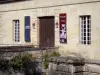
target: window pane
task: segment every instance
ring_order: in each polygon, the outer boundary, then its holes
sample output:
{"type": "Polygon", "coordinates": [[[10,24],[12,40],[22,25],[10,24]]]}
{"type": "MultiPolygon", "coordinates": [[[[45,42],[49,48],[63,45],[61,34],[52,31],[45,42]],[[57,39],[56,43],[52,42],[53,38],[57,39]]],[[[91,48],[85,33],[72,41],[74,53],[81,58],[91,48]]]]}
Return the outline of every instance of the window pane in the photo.
{"type": "Polygon", "coordinates": [[[84,33],[84,36],[86,36],[86,33],[84,33]]]}
{"type": "Polygon", "coordinates": [[[84,29],[84,34],[86,31],[86,29],[84,29]]]}
{"type": "Polygon", "coordinates": [[[86,37],[84,37],[84,40],[86,40],[86,37]]]}
{"type": "Polygon", "coordinates": [[[88,21],[90,18],[90,16],[87,16],[88,21]]]}
{"type": "Polygon", "coordinates": [[[88,37],[88,40],[91,40],[91,37],[88,37]]]}
{"type": "Polygon", "coordinates": [[[18,29],[19,31],[19,26],[18,29]]]}
{"type": "Polygon", "coordinates": [[[84,21],[84,24],[86,24],[86,21],[84,21]]]}
{"type": "Polygon", "coordinates": [[[90,40],[89,42],[88,40],[87,44],[91,44],[90,40]]]}
{"type": "Polygon", "coordinates": [[[83,36],[83,33],[81,33],[81,36],[83,36]]]}
{"type": "Polygon", "coordinates": [[[82,22],[84,19],[82,16],[81,18],[82,22]]]}
{"type": "Polygon", "coordinates": [[[87,29],[87,32],[90,32],[90,29],[87,29]]]}
{"type": "Polygon", "coordinates": [[[82,34],[83,33],[83,29],[81,29],[82,34]]]}
{"type": "Polygon", "coordinates": [[[90,24],[90,20],[88,20],[87,23],[90,24]]]}
{"type": "Polygon", "coordinates": [[[86,25],[84,25],[84,29],[86,29],[86,25]]]}
{"type": "Polygon", "coordinates": [[[90,25],[87,25],[87,28],[90,28],[90,25]]]}
{"type": "Polygon", "coordinates": [[[83,25],[81,25],[81,28],[83,28],[83,25]]]}
{"type": "Polygon", "coordinates": [[[84,37],[81,37],[81,39],[82,41],[84,37]]]}
{"type": "Polygon", "coordinates": [[[86,17],[84,15],[83,18],[84,22],[86,19],[86,17]]]}
{"type": "Polygon", "coordinates": [[[87,33],[88,38],[90,36],[92,35],[89,33],[87,33]]]}
{"type": "Polygon", "coordinates": [[[84,44],[86,44],[86,41],[84,41],[84,44]]]}

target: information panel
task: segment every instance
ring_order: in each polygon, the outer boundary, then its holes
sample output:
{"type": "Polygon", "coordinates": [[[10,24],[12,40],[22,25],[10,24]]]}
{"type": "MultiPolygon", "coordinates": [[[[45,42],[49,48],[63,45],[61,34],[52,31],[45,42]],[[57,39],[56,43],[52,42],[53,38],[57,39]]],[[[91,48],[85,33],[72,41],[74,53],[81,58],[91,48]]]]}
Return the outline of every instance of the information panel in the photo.
{"type": "Polygon", "coordinates": [[[61,13],[60,15],[59,13],[59,18],[60,30],[59,28],[60,32],[60,43],[67,43],[67,39],[66,26],[66,13],[61,13]]]}

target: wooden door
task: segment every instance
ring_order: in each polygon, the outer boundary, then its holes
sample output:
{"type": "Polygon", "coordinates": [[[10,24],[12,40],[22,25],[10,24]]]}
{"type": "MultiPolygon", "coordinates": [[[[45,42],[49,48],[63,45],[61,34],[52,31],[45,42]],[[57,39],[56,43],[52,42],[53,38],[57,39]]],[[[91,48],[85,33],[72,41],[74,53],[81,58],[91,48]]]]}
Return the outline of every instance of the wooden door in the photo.
{"type": "Polygon", "coordinates": [[[40,28],[39,33],[39,37],[40,35],[39,39],[40,43],[40,47],[44,47],[42,48],[49,47],[54,47],[54,40],[55,42],[54,37],[55,39],[54,35],[55,36],[54,32],[55,34],[54,29],[54,17],[52,16],[48,16],[50,17],[39,17],[40,25],[39,30],[40,28]]]}

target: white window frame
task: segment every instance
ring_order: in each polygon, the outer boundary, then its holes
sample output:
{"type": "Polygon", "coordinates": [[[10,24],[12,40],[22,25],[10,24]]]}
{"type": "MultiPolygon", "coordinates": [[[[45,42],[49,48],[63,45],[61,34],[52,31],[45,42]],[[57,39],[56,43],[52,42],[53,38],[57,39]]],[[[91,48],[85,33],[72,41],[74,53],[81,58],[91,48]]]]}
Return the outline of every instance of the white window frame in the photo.
{"type": "Polygon", "coordinates": [[[20,25],[19,20],[13,20],[14,28],[14,41],[16,42],[20,42],[20,25]]]}
{"type": "Polygon", "coordinates": [[[83,44],[90,45],[91,43],[91,16],[89,15],[83,15],[79,17],[80,19],[80,43],[83,44]]]}

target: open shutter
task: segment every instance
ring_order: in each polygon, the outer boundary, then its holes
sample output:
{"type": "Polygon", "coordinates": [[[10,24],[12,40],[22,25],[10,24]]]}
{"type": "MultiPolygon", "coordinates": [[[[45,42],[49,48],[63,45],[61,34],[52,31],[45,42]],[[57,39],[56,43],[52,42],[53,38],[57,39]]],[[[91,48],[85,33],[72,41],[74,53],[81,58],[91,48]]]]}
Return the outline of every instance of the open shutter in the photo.
{"type": "Polygon", "coordinates": [[[30,42],[31,41],[30,38],[30,16],[25,16],[25,42],[30,42]]]}

